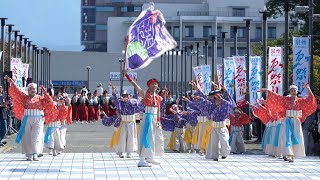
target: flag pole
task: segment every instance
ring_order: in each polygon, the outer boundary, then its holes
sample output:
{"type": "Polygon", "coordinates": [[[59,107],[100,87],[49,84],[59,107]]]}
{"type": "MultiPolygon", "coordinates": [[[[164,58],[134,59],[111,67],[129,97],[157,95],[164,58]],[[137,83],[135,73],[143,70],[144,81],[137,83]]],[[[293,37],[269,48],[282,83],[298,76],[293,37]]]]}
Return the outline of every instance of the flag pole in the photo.
{"type": "Polygon", "coordinates": [[[122,96],[123,88],[124,79],[124,75],[122,71],[125,70],[126,70],[126,54],[128,42],[128,36],[127,34],[125,41],[124,57],[124,59],[122,63],[123,63],[122,66],[122,68],[120,74],[121,75],[120,78],[120,96],[122,96]]]}

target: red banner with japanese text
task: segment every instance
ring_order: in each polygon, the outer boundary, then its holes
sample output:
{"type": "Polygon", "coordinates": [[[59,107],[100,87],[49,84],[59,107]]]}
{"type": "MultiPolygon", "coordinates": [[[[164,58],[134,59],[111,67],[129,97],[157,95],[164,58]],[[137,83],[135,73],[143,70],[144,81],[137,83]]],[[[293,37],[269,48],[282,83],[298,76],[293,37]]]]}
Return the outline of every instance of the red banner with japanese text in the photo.
{"type": "Polygon", "coordinates": [[[235,69],[234,74],[235,72],[235,88],[236,102],[240,101],[245,99],[246,85],[246,75],[245,60],[245,56],[234,56],[233,59],[235,63],[235,69]]]}
{"type": "Polygon", "coordinates": [[[268,90],[270,90],[274,92],[282,95],[283,93],[283,82],[282,78],[283,76],[283,62],[282,47],[269,47],[268,69],[268,90]]]}

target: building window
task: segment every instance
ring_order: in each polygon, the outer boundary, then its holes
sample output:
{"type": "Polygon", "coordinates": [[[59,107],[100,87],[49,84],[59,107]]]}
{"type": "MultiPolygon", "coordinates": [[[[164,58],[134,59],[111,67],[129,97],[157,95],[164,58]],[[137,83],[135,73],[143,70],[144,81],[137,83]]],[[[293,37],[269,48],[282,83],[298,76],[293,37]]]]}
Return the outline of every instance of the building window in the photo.
{"type": "Polygon", "coordinates": [[[268,38],[272,38],[275,39],[276,37],[276,27],[268,27],[268,38]]]}
{"type": "MultiPolygon", "coordinates": [[[[212,57],[212,47],[210,46],[208,46],[208,57],[212,57]]],[[[204,57],[206,54],[204,53],[206,53],[205,49],[206,51],[206,47],[204,45],[203,47],[203,53],[204,57]]]]}
{"type": "Polygon", "coordinates": [[[166,27],[167,31],[171,34],[172,34],[171,30],[171,26],[167,26],[169,27],[166,27]]]}
{"type": "Polygon", "coordinates": [[[95,4],[95,0],[82,0],[82,5],[85,6],[94,6],[95,4]]]}
{"type": "Polygon", "coordinates": [[[141,12],[142,11],[142,7],[140,6],[134,6],[134,12],[141,12]]]}
{"type": "Polygon", "coordinates": [[[262,38],[262,28],[260,27],[256,27],[256,37],[255,35],[256,39],[261,40],[262,38]]]}
{"type": "Polygon", "coordinates": [[[238,38],[246,38],[246,34],[247,36],[246,31],[246,27],[238,27],[238,38]]]}
{"type": "Polygon", "coordinates": [[[96,11],[99,12],[114,12],[115,10],[113,6],[103,6],[101,7],[96,7],[96,11]]]}
{"type": "MultiPolygon", "coordinates": [[[[236,55],[241,56],[246,55],[246,48],[244,47],[238,47],[237,50],[237,54],[236,55]]],[[[230,47],[230,56],[235,55],[234,53],[234,47],[230,47]]]]}
{"type": "Polygon", "coordinates": [[[222,57],[222,47],[218,47],[217,50],[217,57],[222,57]]]}
{"type": "Polygon", "coordinates": [[[128,7],[126,6],[122,6],[120,10],[122,12],[128,12],[128,7]]]}
{"type": "Polygon", "coordinates": [[[203,26],[203,37],[210,37],[212,34],[212,27],[210,26],[203,26]]]}
{"type": "Polygon", "coordinates": [[[222,36],[222,27],[217,27],[217,38],[221,38],[222,36]]]}
{"type": "Polygon", "coordinates": [[[113,0],[110,2],[114,3],[125,2],[125,0],[113,0]]]}
{"type": "Polygon", "coordinates": [[[180,30],[179,26],[174,26],[173,33],[174,38],[179,38],[180,36],[180,30]]]}
{"type": "Polygon", "coordinates": [[[82,26],[82,40],[85,41],[94,41],[95,39],[95,26],[82,26]]]}
{"type": "Polygon", "coordinates": [[[96,25],[96,30],[107,30],[107,25],[96,25]]]}
{"type": "Polygon", "coordinates": [[[194,27],[192,26],[185,26],[185,37],[194,37],[194,27]]]}
{"type": "Polygon", "coordinates": [[[245,8],[233,8],[232,11],[232,15],[235,17],[245,17],[245,8]]]}

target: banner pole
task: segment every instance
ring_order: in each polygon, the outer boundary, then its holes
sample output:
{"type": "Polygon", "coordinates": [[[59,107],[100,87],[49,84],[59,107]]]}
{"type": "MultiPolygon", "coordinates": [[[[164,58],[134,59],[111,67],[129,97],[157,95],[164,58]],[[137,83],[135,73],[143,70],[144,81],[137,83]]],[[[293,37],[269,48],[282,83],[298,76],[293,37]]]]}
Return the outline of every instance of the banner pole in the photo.
{"type": "Polygon", "coordinates": [[[124,55],[124,59],[122,63],[124,64],[120,64],[120,68],[121,66],[120,71],[121,71],[120,74],[120,96],[122,96],[123,91],[124,75],[122,71],[125,70],[126,70],[126,54],[128,42],[128,34],[126,37],[125,44],[124,55]]]}

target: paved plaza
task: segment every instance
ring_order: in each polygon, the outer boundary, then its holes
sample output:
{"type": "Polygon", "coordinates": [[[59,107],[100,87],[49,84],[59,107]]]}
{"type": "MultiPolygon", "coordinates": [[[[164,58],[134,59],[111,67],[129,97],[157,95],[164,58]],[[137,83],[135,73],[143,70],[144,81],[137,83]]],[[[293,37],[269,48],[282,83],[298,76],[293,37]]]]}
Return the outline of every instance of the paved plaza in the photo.
{"type": "Polygon", "coordinates": [[[289,163],[282,160],[262,155],[230,155],[227,159],[216,162],[211,160],[207,160],[195,154],[166,153],[163,157],[156,159],[162,164],[159,166],[154,166],[150,168],[138,168],[136,165],[139,159],[136,154],[130,159],[121,159],[114,153],[67,153],[55,157],[46,155],[38,162],[31,162],[25,161],[24,157],[20,154],[0,154],[0,180],[11,179],[37,179],[41,180],[46,179],[123,179],[145,179],[149,180],[154,179],[160,180],[161,179],[257,179],[320,179],[320,161],[319,157],[307,157],[302,159],[298,159],[293,163],[289,163]]]}

